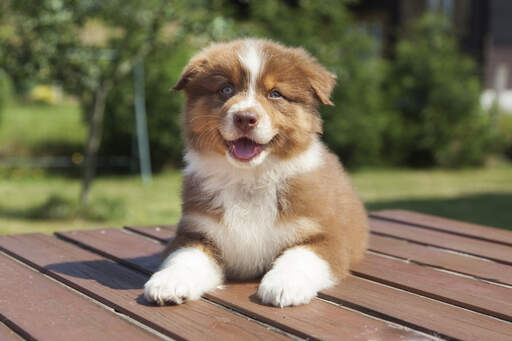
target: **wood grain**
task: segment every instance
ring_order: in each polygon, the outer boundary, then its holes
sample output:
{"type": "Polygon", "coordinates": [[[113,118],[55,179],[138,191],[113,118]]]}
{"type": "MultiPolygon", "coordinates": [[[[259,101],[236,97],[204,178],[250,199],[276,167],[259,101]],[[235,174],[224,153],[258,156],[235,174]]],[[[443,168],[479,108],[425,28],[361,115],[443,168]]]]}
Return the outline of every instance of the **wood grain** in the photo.
{"type": "MultiPolygon", "coordinates": [[[[400,323],[429,334],[433,331],[450,338],[470,340],[502,340],[504,336],[512,336],[512,327],[510,323],[441,302],[360,278],[352,276],[340,285],[320,293],[321,297],[340,303],[352,306],[389,320],[395,320],[400,323]]],[[[146,235],[153,235],[155,239],[166,241],[174,235],[174,230],[160,229],[156,235],[153,228],[147,227],[138,231],[146,235]]],[[[143,249],[150,247],[145,243],[139,247],[143,249]]],[[[91,237],[88,244],[94,242],[91,237]]],[[[393,241],[406,242],[388,238],[393,241]]],[[[471,260],[475,258],[462,256],[471,260]]],[[[149,270],[156,270],[154,266],[149,270]]]]}
{"type": "Polygon", "coordinates": [[[155,227],[133,228],[129,227],[125,227],[125,230],[145,236],[159,241],[163,243],[167,243],[170,239],[175,237],[176,232],[176,228],[171,227],[169,228],[165,227],[163,228],[155,227]]]}
{"type": "Polygon", "coordinates": [[[201,301],[190,302],[186,305],[176,306],[156,307],[147,303],[142,295],[143,286],[148,277],[95,254],[53,237],[39,234],[29,234],[26,235],[0,236],[0,248],[30,265],[37,268],[52,277],[164,334],[177,339],[211,339],[234,340],[247,339],[251,340],[284,339],[283,335],[270,331],[265,327],[214,305],[201,301]]]}
{"type": "Polygon", "coordinates": [[[417,227],[403,223],[392,222],[374,218],[370,218],[370,223],[371,231],[381,235],[390,236],[416,242],[425,245],[429,245],[447,249],[457,251],[507,264],[512,266],[512,249],[508,246],[471,238],[469,238],[428,229],[417,227]]]}
{"type": "Polygon", "coordinates": [[[395,318],[401,324],[429,333],[433,331],[442,337],[464,340],[494,340],[498,341],[512,338],[512,324],[484,315],[417,295],[356,277],[350,276],[339,285],[323,291],[320,296],[327,299],[359,309],[363,307],[371,313],[382,314],[385,319],[395,318]]]}
{"type": "Polygon", "coordinates": [[[412,225],[413,224],[417,226],[446,232],[450,233],[483,240],[505,245],[512,246],[512,233],[506,230],[489,227],[440,217],[410,211],[400,210],[383,210],[369,213],[371,217],[412,225]]]}
{"type": "Polygon", "coordinates": [[[132,232],[138,233],[145,236],[157,239],[161,241],[166,241],[174,235],[176,231],[177,225],[163,225],[161,226],[125,226],[124,228],[132,232]]]}
{"type": "Polygon", "coordinates": [[[391,259],[378,255],[367,253],[365,257],[361,263],[353,267],[352,271],[355,275],[418,294],[478,312],[494,316],[512,322],[512,289],[444,272],[419,265],[391,259]]]}
{"type": "MultiPolygon", "coordinates": [[[[494,285],[464,277],[454,275],[414,264],[408,264],[404,262],[369,254],[360,265],[354,269],[360,276],[381,282],[401,289],[405,289],[415,293],[470,309],[477,312],[487,313],[510,321],[512,313],[512,289],[494,285]]],[[[504,270],[500,278],[508,279],[511,275],[512,267],[506,265],[498,264],[500,269],[504,270]]],[[[171,230],[160,232],[160,238],[167,239],[175,233],[171,230]]],[[[489,270],[483,272],[488,274],[497,268],[491,265],[495,263],[489,263],[489,270]]],[[[496,273],[492,272],[490,276],[495,277],[496,273]]],[[[466,266],[471,268],[470,264],[466,266]]]]}
{"type": "Polygon", "coordinates": [[[372,234],[370,237],[369,249],[383,254],[390,255],[418,263],[436,267],[465,274],[489,281],[503,284],[512,285],[512,267],[508,265],[484,259],[473,257],[439,248],[426,246],[398,239],[372,234]]]}
{"type": "Polygon", "coordinates": [[[85,339],[104,340],[120,339],[125,340],[159,340],[161,339],[96,304],[64,287],[35,271],[15,261],[0,253],[0,272],[2,276],[2,284],[0,288],[0,305],[2,309],[2,315],[24,335],[28,334],[31,338],[43,340],[81,340],[85,339]]]}
{"type": "MultiPolygon", "coordinates": [[[[204,296],[220,304],[230,307],[255,318],[299,336],[317,339],[359,339],[363,340],[375,338],[386,339],[397,339],[401,337],[408,337],[421,338],[421,335],[415,335],[409,331],[391,328],[385,323],[351,311],[343,309],[319,300],[314,300],[309,304],[297,307],[281,309],[262,305],[256,297],[257,283],[229,283],[224,290],[217,290],[204,296]]],[[[158,258],[153,256],[162,250],[162,245],[156,244],[145,238],[116,229],[105,229],[90,231],[79,231],[59,233],[61,237],[69,239],[104,255],[108,254],[117,261],[147,273],[155,271],[158,266],[158,258]],[[154,263],[148,262],[150,258],[154,263]]]]}

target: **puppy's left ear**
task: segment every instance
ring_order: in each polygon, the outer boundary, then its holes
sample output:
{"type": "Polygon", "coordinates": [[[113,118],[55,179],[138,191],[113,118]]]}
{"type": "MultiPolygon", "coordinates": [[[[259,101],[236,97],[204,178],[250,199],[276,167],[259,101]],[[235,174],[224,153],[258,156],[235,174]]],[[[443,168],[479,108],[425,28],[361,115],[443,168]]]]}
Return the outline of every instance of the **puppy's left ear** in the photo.
{"type": "Polygon", "coordinates": [[[334,106],[334,103],[330,100],[330,96],[336,82],[336,75],[329,72],[321,65],[317,64],[314,69],[316,69],[314,73],[310,75],[310,83],[313,90],[316,96],[321,103],[325,105],[329,105],[334,106]]]}

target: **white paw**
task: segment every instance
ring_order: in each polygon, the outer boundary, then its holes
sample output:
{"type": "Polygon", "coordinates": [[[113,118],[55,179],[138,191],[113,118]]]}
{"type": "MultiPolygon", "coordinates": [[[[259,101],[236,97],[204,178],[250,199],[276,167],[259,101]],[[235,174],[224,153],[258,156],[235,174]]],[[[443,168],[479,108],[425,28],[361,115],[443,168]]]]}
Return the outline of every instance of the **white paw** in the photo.
{"type": "Polygon", "coordinates": [[[144,290],[144,294],[147,300],[162,305],[168,303],[179,304],[191,300],[197,300],[206,292],[214,289],[222,283],[222,274],[220,268],[217,263],[201,251],[194,248],[184,248],[176,251],[167,258],[162,265],[162,269],[154,274],[145,285],[144,290]]]}
{"type": "Polygon", "coordinates": [[[263,303],[281,307],[294,306],[309,303],[311,299],[315,297],[317,293],[317,290],[307,283],[304,278],[295,278],[299,276],[290,276],[286,273],[280,273],[271,271],[265,275],[258,289],[258,295],[263,303]]]}
{"type": "Polygon", "coordinates": [[[326,288],[334,284],[330,272],[329,265],[322,259],[313,252],[303,247],[295,247],[287,251],[275,261],[273,268],[264,276],[258,289],[258,295],[264,304],[269,304],[280,307],[295,306],[308,303],[316,296],[318,291],[326,288]]]}

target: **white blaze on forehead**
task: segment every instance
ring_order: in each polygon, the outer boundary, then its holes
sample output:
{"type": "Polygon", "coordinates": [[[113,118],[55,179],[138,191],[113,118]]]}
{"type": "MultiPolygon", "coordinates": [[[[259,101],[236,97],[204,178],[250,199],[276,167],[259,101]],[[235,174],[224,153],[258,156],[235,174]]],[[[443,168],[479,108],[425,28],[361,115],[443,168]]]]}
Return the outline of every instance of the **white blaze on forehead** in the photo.
{"type": "Polygon", "coordinates": [[[249,79],[248,90],[249,95],[253,95],[256,87],[256,82],[260,75],[262,69],[264,65],[264,59],[262,53],[260,43],[252,41],[247,41],[243,46],[243,51],[239,52],[238,56],[244,68],[247,70],[249,79]]]}
{"type": "Polygon", "coordinates": [[[247,95],[247,100],[242,102],[248,106],[254,106],[256,103],[255,97],[257,81],[260,76],[262,70],[265,62],[264,56],[263,56],[260,44],[259,42],[251,41],[246,41],[242,46],[242,50],[238,54],[239,59],[242,65],[246,70],[248,74],[247,95]]]}

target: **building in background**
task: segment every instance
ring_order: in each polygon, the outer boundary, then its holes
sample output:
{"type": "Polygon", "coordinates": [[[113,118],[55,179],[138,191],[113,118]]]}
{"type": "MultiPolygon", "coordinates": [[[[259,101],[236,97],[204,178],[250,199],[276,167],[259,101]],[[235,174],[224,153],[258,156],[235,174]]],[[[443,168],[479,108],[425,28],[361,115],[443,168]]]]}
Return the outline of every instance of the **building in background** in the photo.
{"type": "Polygon", "coordinates": [[[378,41],[378,49],[382,55],[392,57],[392,47],[400,30],[410,20],[417,18],[429,10],[443,11],[452,21],[454,29],[462,51],[472,56],[478,64],[484,89],[482,96],[482,106],[489,108],[498,95],[500,106],[512,113],[512,0],[383,0],[360,0],[358,4],[352,5],[351,9],[356,17],[378,41]]]}

